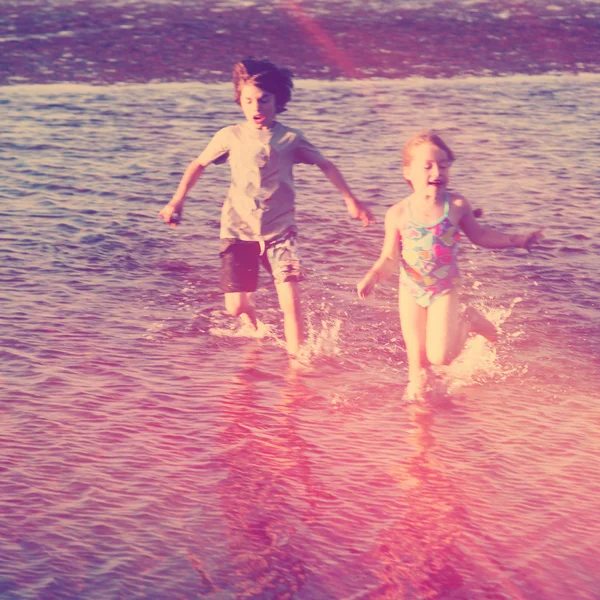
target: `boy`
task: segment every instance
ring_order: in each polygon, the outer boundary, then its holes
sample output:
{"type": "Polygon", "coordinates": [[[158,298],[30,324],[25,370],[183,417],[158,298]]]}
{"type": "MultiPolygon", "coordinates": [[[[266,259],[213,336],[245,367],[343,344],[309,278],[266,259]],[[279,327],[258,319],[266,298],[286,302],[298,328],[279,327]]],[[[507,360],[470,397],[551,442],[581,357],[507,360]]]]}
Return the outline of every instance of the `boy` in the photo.
{"type": "Polygon", "coordinates": [[[364,227],[375,220],[369,209],[355,198],[337,167],[303,136],[301,132],[281,124],[275,117],[285,111],[293,86],[290,72],[264,60],[247,59],[236,64],[233,71],[235,98],[247,121],[219,130],[203,152],[187,168],[171,201],[160,211],[159,216],[168,224],[175,224],[180,219],[186,195],[210,163],[230,162],[232,182],[222,209],[220,234],[221,242],[221,283],[227,311],[256,329],[256,317],[253,295],[257,287],[259,262],[273,277],[284,318],[284,331],[289,354],[296,355],[304,338],[298,284],[301,279],[299,261],[296,251],[295,195],[292,165],[300,163],[317,165],[343,196],[350,216],[362,221],[364,227]]]}

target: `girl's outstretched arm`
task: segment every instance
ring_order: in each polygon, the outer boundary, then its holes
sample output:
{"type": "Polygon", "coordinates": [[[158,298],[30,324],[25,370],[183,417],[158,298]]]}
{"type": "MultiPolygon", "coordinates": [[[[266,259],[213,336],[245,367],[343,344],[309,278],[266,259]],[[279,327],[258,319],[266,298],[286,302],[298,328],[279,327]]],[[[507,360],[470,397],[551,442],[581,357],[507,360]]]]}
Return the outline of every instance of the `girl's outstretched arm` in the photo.
{"type": "Polygon", "coordinates": [[[544,237],[542,229],[535,230],[526,234],[508,234],[488,227],[484,227],[477,221],[467,200],[463,198],[459,199],[462,215],[460,219],[460,227],[471,242],[479,246],[492,249],[515,248],[523,248],[530,251],[532,246],[539,242],[544,237]]]}
{"type": "Polygon", "coordinates": [[[395,273],[398,266],[400,254],[401,241],[398,224],[404,209],[403,203],[398,203],[390,208],[387,213],[385,219],[385,236],[382,250],[379,258],[363,278],[357,285],[357,293],[360,298],[365,298],[373,291],[377,283],[386,279],[395,273]]]}

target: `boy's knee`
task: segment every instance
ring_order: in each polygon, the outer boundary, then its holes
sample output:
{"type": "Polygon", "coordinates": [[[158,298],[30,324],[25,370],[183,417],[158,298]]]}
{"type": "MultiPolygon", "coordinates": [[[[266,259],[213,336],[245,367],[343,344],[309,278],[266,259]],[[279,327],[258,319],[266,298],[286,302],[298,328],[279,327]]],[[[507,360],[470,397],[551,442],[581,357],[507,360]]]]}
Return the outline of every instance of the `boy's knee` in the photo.
{"type": "Polygon", "coordinates": [[[226,310],[228,314],[235,317],[239,316],[244,312],[241,308],[240,306],[236,306],[226,305],[226,310]]]}
{"type": "Polygon", "coordinates": [[[246,301],[245,303],[241,298],[238,297],[234,298],[225,298],[225,306],[226,310],[230,315],[235,316],[239,316],[247,311],[246,301]]]}
{"type": "Polygon", "coordinates": [[[297,310],[297,306],[293,301],[289,300],[285,301],[280,301],[280,309],[284,315],[291,315],[296,314],[297,310]]]}

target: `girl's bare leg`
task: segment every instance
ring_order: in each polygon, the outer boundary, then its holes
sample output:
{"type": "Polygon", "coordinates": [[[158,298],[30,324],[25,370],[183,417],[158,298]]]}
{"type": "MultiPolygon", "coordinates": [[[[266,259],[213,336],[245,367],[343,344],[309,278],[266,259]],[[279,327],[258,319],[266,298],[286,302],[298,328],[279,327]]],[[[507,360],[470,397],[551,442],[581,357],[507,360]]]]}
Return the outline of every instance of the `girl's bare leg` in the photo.
{"type": "Polygon", "coordinates": [[[427,382],[427,369],[429,365],[426,350],[426,336],[428,317],[428,309],[421,307],[404,287],[400,285],[399,296],[399,309],[401,328],[407,351],[409,384],[407,388],[407,395],[411,398],[419,397],[425,390],[427,382]]]}
{"type": "Polygon", "coordinates": [[[427,339],[426,343],[428,360],[433,364],[438,365],[448,364],[458,356],[464,347],[468,336],[471,332],[480,334],[492,341],[497,340],[497,331],[493,324],[486,319],[481,313],[472,307],[467,307],[463,314],[460,313],[457,289],[436,298],[428,308],[427,333],[427,339]]]}
{"type": "Polygon", "coordinates": [[[471,332],[481,335],[490,341],[495,342],[498,338],[498,332],[495,326],[476,309],[474,307],[468,306],[465,310],[464,317],[469,323],[471,332]]]}
{"type": "Polygon", "coordinates": [[[300,347],[304,340],[304,328],[303,317],[301,309],[298,282],[296,281],[284,282],[276,285],[280,306],[283,313],[284,321],[284,332],[289,354],[296,355],[300,347]]]}
{"type": "Polygon", "coordinates": [[[256,312],[254,298],[254,294],[251,292],[234,292],[230,293],[225,293],[225,304],[227,312],[234,316],[239,316],[242,324],[251,326],[253,329],[257,329],[256,312]]]}
{"type": "Polygon", "coordinates": [[[456,289],[448,293],[437,297],[428,308],[427,337],[426,345],[428,358],[431,363],[437,365],[449,364],[461,351],[466,341],[469,331],[469,323],[461,317],[458,299],[458,293],[456,289]]]}

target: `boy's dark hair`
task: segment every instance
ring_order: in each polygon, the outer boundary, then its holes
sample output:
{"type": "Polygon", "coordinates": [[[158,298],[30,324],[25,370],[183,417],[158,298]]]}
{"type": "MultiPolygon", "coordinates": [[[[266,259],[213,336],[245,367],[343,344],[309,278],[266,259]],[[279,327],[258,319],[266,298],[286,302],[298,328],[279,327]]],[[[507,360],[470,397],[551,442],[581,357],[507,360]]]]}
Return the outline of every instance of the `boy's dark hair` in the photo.
{"type": "Polygon", "coordinates": [[[285,106],[291,100],[291,92],[293,88],[292,75],[291,71],[286,68],[279,68],[268,60],[245,59],[234,65],[233,72],[234,98],[236,103],[240,104],[241,89],[244,84],[250,83],[275,96],[276,108],[276,113],[281,113],[286,110],[285,106]]]}

